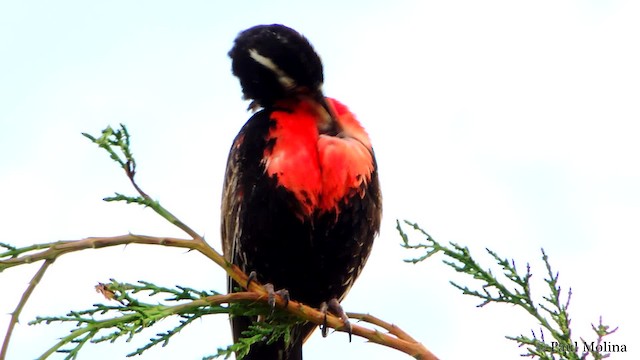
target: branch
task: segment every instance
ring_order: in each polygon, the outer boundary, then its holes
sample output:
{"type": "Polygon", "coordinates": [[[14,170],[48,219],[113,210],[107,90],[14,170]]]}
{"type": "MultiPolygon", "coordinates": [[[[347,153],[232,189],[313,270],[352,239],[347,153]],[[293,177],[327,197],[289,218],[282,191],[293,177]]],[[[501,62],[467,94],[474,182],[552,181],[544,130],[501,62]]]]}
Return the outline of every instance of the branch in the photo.
{"type": "Polygon", "coordinates": [[[49,243],[33,245],[24,248],[20,248],[0,254],[0,258],[8,257],[8,260],[0,260],[0,272],[4,270],[15,266],[32,263],[43,260],[54,260],[68,253],[89,249],[96,249],[113,246],[133,244],[146,244],[185,248],[194,250],[198,250],[198,244],[192,240],[164,237],[155,237],[142,235],[128,234],[111,237],[89,237],[81,240],[61,241],[49,243]],[[33,249],[41,250],[33,253],[33,249]]]}
{"type": "MultiPolygon", "coordinates": [[[[561,297],[561,288],[558,282],[559,274],[552,269],[547,255],[542,248],[542,259],[546,268],[546,278],[543,279],[547,286],[549,295],[541,295],[542,301],[534,300],[531,290],[530,282],[533,276],[528,263],[522,276],[516,267],[515,261],[500,257],[495,251],[485,249],[501,268],[505,281],[495,276],[490,269],[482,267],[471,255],[469,249],[454,243],[449,243],[449,246],[440,244],[421,228],[418,224],[405,221],[404,223],[423,235],[425,239],[423,243],[411,244],[399,221],[397,221],[397,229],[402,238],[402,246],[408,249],[425,251],[425,255],[404,261],[414,263],[420,262],[437,253],[443,253],[446,258],[443,262],[458,272],[470,276],[479,283],[474,289],[451,282],[454,287],[462,291],[463,295],[470,295],[483,300],[477,307],[482,307],[490,303],[506,303],[522,308],[537,320],[541,327],[539,338],[533,330],[531,336],[507,336],[508,339],[516,341],[521,346],[526,346],[527,353],[521,356],[535,357],[545,360],[553,360],[557,354],[563,359],[580,360],[587,358],[585,353],[581,358],[572,340],[571,321],[568,310],[572,294],[571,289],[567,291],[565,302],[561,297]],[[545,343],[543,329],[552,335],[552,345],[545,343]]],[[[604,336],[610,335],[614,331],[608,331],[609,327],[600,322],[599,327],[593,326],[599,344],[604,336]]],[[[598,350],[590,353],[595,359],[607,357],[598,350]]]]}
{"type": "MultiPolygon", "coordinates": [[[[63,241],[28,247],[32,249],[37,247],[40,251],[30,254],[17,247],[14,252],[21,255],[5,260],[0,260],[0,271],[10,267],[45,260],[45,264],[53,261],[64,254],[93,248],[94,249],[120,245],[137,244],[157,245],[190,249],[198,251],[212,259],[211,253],[215,251],[202,242],[186,239],[129,234],[112,237],[90,237],[85,239],[73,241],[63,241]]],[[[370,315],[364,315],[355,313],[354,317],[381,327],[389,331],[391,335],[357,325],[352,325],[352,333],[365,338],[372,342],[387,346],[401,351],[416,358],[426,360],[436,360],[436,356],[396,326],[385,322],[370,315]]],[[[248,300],[266,302],[268,295],[262,286],[252,281],[249,292],[238,293],[226,295],[216,295],[202,299],[186,305],[179,305],[174,309],[187,308],[208,304],[248,300]]],[[[286,311],[300,318],[319,325],[323,324],[325,315],[316,309],[292,300],[288,304],[286,311]]],[[[240,269],[225,262],[226,270],[241,284],[247,284],[246,276],[240,269]]],[[[53,347],[57,349],[70,339],[86,334],[95,335],[96,331],[78,329],[61,340],[53,347]]],[[[327,314],[327,326],[343,332],[344,324],[340,318],[327,314]]],[[[276,302],[278,307],[283,308],[285,303],[281,298],[277,297],[276,302]]],[[[97,325],[100,329],[109,326],[113,323],[106,321],[97,325]]],[[[30,285],[31,290],[36,283],[30,285]]]]}
{"type": "MultiPolygon", "coordinates": [[[[154,305],[135,303],[135,310],[128,306],[109,307],[102,305],[97,305],[95,309],[81,312],[72,312],[66,317],[40,317],[29,324],[60,322],[75,322],[85,325],[73,331],[68,335],[62,338],[53,346],[40,356],[39,359],[45,359],[56,352],[60,352],[64,345],[72,343],[76,344],[74,348],[64,351],[75,355],[86,342],[94,338],[100,330],[114,328],[118,329],[113,333],[102,337],[92,342],[113,341],[120,336],[127,335],[132,336],[141,329],[152,325],[158,321],[173,315],[179,315],[192,314],[187,321],[197,318],[194,314],[202,314],[226,312],[226,310],[220,311],[215,306],[222,304],[241,301],[258,301],[260,296],[254,293],[245,292],[225,295],[213,295],[174,306],[154,305]],[[126,312],[126,314],[118,317],[101,320],[85,317],[85,313],[91,315],[97,312],[104,313],[110,311],[126,312]],[[209,309],[204,311],[200,309],[209,309]]],[[[161,342],[168,342],[168,337],[173,335],[176,331],[171,333],[165,338],[161,337],[161,341],[153,341],[146,346],[129,355],[140,355],[145,350],[161,342]]]]}
{"type": "MultiPolygon", "coordinates": [[[[109,154],[112,160],[116,161],[125,172],[131,183],[141,197],[130,197],[116,193],[116,197],[110,197],[103,199],[106,201],[125,201],[128,203],[137,203],[149,207],[162,217],[186,233],[191,236],[196,245],[190,248],[198,251],[208,257],[224,269],[231,278],[240,284],[246,284],[248,281],[248,276],[241,271],[240,269],[229,262],[209,245],[202,236],[175,216],[168,210],[160,205],[158,201],[152,199],[135,181],[136,169],[136,162],[130,149],[130,136],[126,127],[120,123],[120,129],[115,130],[109,126],[103,131],[101,136],[97,138],[85,133],[82,134],[100,147],[106,150],[109,154]]],[[[248,290],[255,291],[263,295],[267,293],[261,285],[252,283],[248,290]]]]}
{"type": "MultiPolygon", "coordinates": [[[[229,277],[246,288],[247,292],[208,296],[175,306],[150,306],[118,318],[103,320],[82,317],[82,312],[71,312],[69,317],[39,318],[34,323],[58,321],[76,321],[87,325],[79,328],[63,338],[46,353],[43,358],[61,349],[63,345],[70,343],[76,344],[74,348],[68,352],[68,358],[74,358],[82,346],[89,341],[103,341],[94,338],[101,329],[113,327],[124,322],[134,324],[124,329],[120,328],[106,338],[114,339],[127,332],[131,336],[138,332],[133,330],[152,325],[159,319],[178,314],[184,314],[197,308],[241,301],[268,302],[268,294],[265,288],[254,280],[248,285],[248,276],[236,266],[229,262],[206,242],[204,238],[149,196],[135,181],[136,163],[129,146],[129,134],[125,126],[121,125],[119,129],[106,128],[98,138],[87,134],[83,135],[108,152],[111,159],[118,163],[125,172],[132,185],[139,195],[135,197],[127,196],[117,193],[104,201],[123,201],[149,207],[165,219],[189,235],[191,239],[160,237],[130,234],[112,237],[91,237],[74,241],[61,241],[18,248],[5,244],[0,244],[5,250],[0,255],[0,271],[16,266],[41,261],[45,261],[27,289],[14,313],[4,342],[0,360],[4,359],[10,336],[20,311],[47,268],[54,261],[65,254],[91,248],[95,249],[113,246],[132,244],[145,244],[184,248],[197,251],[210,259],[223,268],[229,277]]],[[[404,352],[418,359],[427,360],[437,360],[436,356],[400,329],[370,315],[354,314],[357,318],[388,330],[390,334],[383,333],[376,329],[370,329],[357,325],[352,325],[352,333],[365,338],[372,342],[387,346],[404,352]]],[[[345,325],[340,318],[320,311],[295,301],[286,301],[277,295],[275,305],[300,319],[320,325],[324,324],[339,331],[345,331],[345,325]]],[[[194,319],[195,315],[181,323],[178,328],[166,334],[167,338],[194,319]]],[[[110,299],[113,293],[102,284],[97,289],[110,299]]],[[[114,309],[103,305],[97,305],[99,310],[109,311],[114,309]]],[[[149,347],[161,342],[162,338],[152,340],[149,347]]],[[[220,309],[211,309],[213,313],[225,312],[220,309]]],[[[139,354],[147,348],[142,348],[133,354],[139,354]]],[[[89,310],[83,313],[94,314],[95,310],[89,310]]],[[[124,310],[132,311],[128,303],[124,310]]],[[[206,315],[206,310],[199,315],[206,315]]]]}
{"type": "Polygon", "coordinates": [[[20,313],[37,285],[41,280],[49,266],[53,263],[54,259],[49,259],[45,261],[29,283],[29,285],[23,294],[11,317],[3,343],[0,352],[0,360],[4,360],[7,352],[10,339],[14,328],[16,323],[18,323],[20,313]]]}
{"type": "MultiPolygon", "coordinates": [[[[169,338],[190,322],[201,316],[210,314],[229,313],[230,307],[221,308],[220,305],[244,302],[254,307],[258,302],[268,309],[268,296],[250,292],[243,292],[224,294],[204,295],[205,293],[186,288],[173,289],[161,288],[147,282],[139,282],[143,285],[120,284],[112,280],[110,284],[100,284],[95,288],[108,299],[120,302],[119,306],[94,305],[93,309],[82,311],[73,311],[64,317],[39,317],[29,324],[60,322],[72,322],[78,324],[78,328],[60,340],[39,358],[44,359],[54,353],[62,351],[70,355],[77,354],[83,345],[89,341],[93,342],[112,341],[122,336],[133,336],[141,329],[150,326],[167,317],[177,315],[184,319],[175,329],[160,334],[149,343],[128,355],[138,355],[154,345],[167,343],[169,338]],[[169,301],[189,300],[184,303],[172,306],[141,303],[127,292],[135,293],[141,291],[148,291],[154,294],[170,294],[169,301]],[[97,314],[103,315],[110,312],[116,312],[124,315],[102,320],[96,320],[92,317],[97,314]],[[96,339],[98,332],[107,329],[115,329],[114,332],[96,339]],[[61,349],[68,344],[73,344],[71,349],[61,349]]],[[[370,315],[358,314],[350,314],[354,318],[369,322],[389,330],[391,335],[357,325],[352,325],[352,332],[373,342],[400,350],[418,359],[429,360],[438,360],[435,356],[399,328],[370,315]]],[[[325,314],[318,310],[291,300],[286,308],[280,303],[276,306],[300,319],[313,322],[319,325],[323,323],[325,314]]],[[[342,320],[330,315],[327,319],[328,326],[344,332],[342,320]]]]}
{"type": "MultiPolygon", "coordinates": [[[[91,237],[80,240],[70,241],[63,241],[34,245],[23,248],[13,248],[0,255],[0,258],[8,256],[8,260],[0,260],[0,272],[14,266],[32,263],[43,260],[53,260],[68,253],[89,249],[95,249],[113,246],[135,244],[157,245],[195,250],[206,256],[225,269],[228,275],[240,284],[247,284],[249,277],[236,266],[226,261],[222,256],[199,237],[191,240],[167,237],[157,237],[142,235],[128,234],[111,237],[91,237]],[[29,253],[34,249],[41,250],[34,253],[29,253]]],[[[257,293],[262,296],[266,296],[267,292],[258,282],[252,281],[248,289],[257,293]]]]}
{"type": "MultiPolygon", "coordinates": [[[[128,203],[137,203],[149,207],[172,224],[179,228],[193,238],[193,240],[209,247],[204,239],[198,233],[188,226],[146,193],[142,189],[135,181],[136,170],[136,161],[130,149],[130,136],[126,126],[120,123],[120,128],[115,130],[109,126],[103,131],[101,136],[97,138],[87,133],[81,134],[100,147],[106,150],[109,154],[111,159],[118,163],[125,172],[135,190],[136,190],[141,197],[130,197],[116,193],[116,197],[108,197],[103,200],[108,201],[125,201],[128,203]]],[[[207,255],[219,265],[224,267],[225,261],[222,255],[221,255],[211,248],[212,251],[207,255]]]]}
{"type": "Polygon", "coordinates": [[[389,323],[382,320],[370,314],[356,313],[349,312],[347,315],[350,318],[357,319],[380,327],[386,330],[390,333],[398,338],[410,342],[415,343],[418,342],[407,333],[394,324],[389,323]]]}

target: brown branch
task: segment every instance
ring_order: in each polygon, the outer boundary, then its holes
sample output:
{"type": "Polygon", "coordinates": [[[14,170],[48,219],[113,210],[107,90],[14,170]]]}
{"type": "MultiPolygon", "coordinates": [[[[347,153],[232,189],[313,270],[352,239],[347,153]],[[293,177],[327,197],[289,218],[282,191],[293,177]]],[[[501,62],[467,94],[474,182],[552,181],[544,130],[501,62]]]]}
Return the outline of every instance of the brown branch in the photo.
{"type": "MultiPolygon", "coordinates": [[[[33,248],[40,250],[35,252],[0,261],[0,270],[8,269],[14,266],[50,259],[55,259],[67,253],[93,248],[94,249],[113,246],[133,244],[164,245],[164,246],[184,248],[198,251],[212,260],[227,271],[228,275],[240,284],[246,284],[248,279],[247,275],[242,272],[239,268],[226,261],[223,256],[207,244],[202,237],[196,234],[196,238],[192,239],[185,239],[166,237],[155,237],[143,235],[129,234],[111,237],[89,237],[81,240],[67,241],[62,241],[38,245],[33,248]]],[[[267,293],[260,285],[252,282],[250,290],[263,295],[267,293]]]]}
{"type": "MultiPolygon", "coordinates": [[[[184,223],[169,211],[158,204],[158,206],[151,206],[152,209],[161,216],[182,230],[194,239],[194,240],[206,243],[204,239],[199,234],[184,223]]],[[[145,193],[135,180],[136,171],[135,162],[130,158],[126,163],[124,167],[125,172],[135,190],[137,191],[140,196],[151,203],[156,203],[146,192],[145,193]]]]}
{"type": "Polygon", "coordinates": [[[414,338],[394,324],[389,323],[369,314],[357,313],[347,313],[348,317],[360,320],[383,328],[388,331],[392,334],[400,339],[405,340],[411,342],[417,342],[414,338]]]}
{"type": "MultiPolygon", "coordinates": [[[[375,343],[393,348],[403,352],[417,359],[424,360],[438,360],[438,358],[420,343],[415,340],[396,325],[390,324],[371,315],[366,314],[350,313],[348,316],[368,322],[387,329],[392,335],[382,333],[377,330],[364,327],[356,324],[352,324],[352,333],[375,343]]],[[[258,301],[267,302],[267,296],[258,294],[254,292],[241,292],[224,295],[215,295],[196,300],[194,302],[202,301],[211,304],[217,304],[244,301],[258,301]]],[[[300,318],[314,323],[318,325],[323,325],[325,314],[316,309],[292,300],[288,304],[286,310],[300,318]]],[[[339,331],[347,332],[344,328],[344,324],[341,319],[330,314],[327,317],[327,325],[339,331]]],[[[278,298],[277,306],[284,307],[284,301],[278,298]]]]}
{"type": "Polygon", "coordinates": [[[23,294],[11,317],[3,343],[0,352],[0,360],[5,360],[8,349],[9,342],[15,326],[18,322],[19,316],[27,301],[33,292],[35,288],[42,278],[49,266],[53,263],[54,259],[46,259],[43,263],[30,282],[27,288],[23,294]]]}
{"type": "Polygon", "coordinates": [[[113,246],[132,244],[145,244],[160,245],[192,249],[196,250],[197,244],[191,240],[162,237],[155,237],[140,235],[128,234],[124,235],[111,237],[91,237],[80,240],[65,241],[61,241],[45,244],[37,249],[43,250],[32,253],[19,256],[5,260],[0,260],[0,269],[3,270],[14,266],[31,263],[43,260],[53,260],[67,253],[93,248],[95,249],[113,246]]]}
{"type": "MultiPolygon", "coordinates": [[[[366,328],[356,324],[352,324],[352,333],[367,339],[372,342],[393,348],[403,352],[417,359],[424,360],[438,360],[438,358],[421,344],[413,339],[405,332],[395,325],[390,324],[371,315],[366,314],[350,313],[351,317],[371,323],[389,330],[392,335],[382,333],[374,329],[366,328]]],[[[179,309],[182,307],[191,309],[195,306],[217,305],[225,303],[230,303],[244,301],[251,301],[267,303],[268,297],[264,294],[259,294],[255,292],[239,292],[222,295],[213,295],[174,307],[175,313],[179,313],[179,309]]],[[[288,302],[286,310],[300,318],[314,323],[318,325],[323,325],[325,314],[316,309],[292,300],[288,302]]],[[[327,325],[339,331],[345,331],[344,324],[341,319],[329,314],[327,317],[327,325]]],[[[283,308],[284,306],[282,299],[277,299],[277,306],[283,308]]]]}
{"type": "MultiPolygon", "coordinates": [[[[132,244],[158,245],[196,250],[208,257],[223,267],[231,277],[240,284],[246,284],[248,277],[236,266],[231,264],[205,242],[197,239],[186,239],[129,234],[113,237],[91,237],[74,241],[62,241],[49,244],[49,247],[37,252],[20,256],[6,260],[0,260],[0,269],[45,260],[45,264],[49,264],[62,255],[91,248],[95,249],[113,246],[132,244]]],[[[353,313],[349,316],[381,327],[388,330],[390,334],[385,334],[377,330],[363,327],[356,324],[352,325],[352,333],[365,338],[370,341],[402,351],[418,359],[427,360],[436,360],[437,357],[399,328],[370,315],[353,313]]],[[[202,305],[235,302],[244,300],[257,301],[267,301],[267,292],[258,282],[252,282],[247,292],[209,296],[181,306],[192,306],[202,301],[202,305]]],[[[286,310],[302,319],[319,325],[323,323],[325,315],[316,309],[292,300],[288,304],[286,310]]],[[[345,331],[344,324],[340,318],[327,314],[327,326],[340,331],[345,331]]],[[[284,300],[277,296],[276,301],[277,306],[284,308],[284,300]]],[[[28,291],[32,291],[37,283],[32,280],[28,291]]],[[[40,279],[41,275],[34,277],[34,281],[40,279]]],[[[25,294],[22,299],[26,301],[25,294]]],[[[41,267],[40,273],[44,272],[41,267]]]]}
{"type": "MultiPolygon", "coordinates": [[[[438,358],[420,343],[414,340],[398,327],[387,323],[381,320],[376,321],[381,324],[387,324],[395,330],[390,332],[392,335],[382,333],[375,329],[366,328],[356,324],[352,324],[352,334],[360,336],[367,339],[372,342],[399,350],[417,359],[426,360],[438,360],[438,358]]],[[[325,314],[316,309],[294,301],[290,301],[286,310],[299,317],[319,325],[323,324],[325,314]]],[[[327,317],[327,325],[339,331],[346,332],[344,324],[340,318],[331,315],[327,317]]],[[[285,303],[278,299],[279,306],[283,306],[285,303]]],[[[371,316],[367,319],[378,319],[371,316]]]]}
{"type": "MultiPolygon", "coordinates": [[[[236,266],[227,261],[224,257],[209,245],[204,238],[174,215],[169,211],[156,202],[139,186],[135,180],[136,170],[136,164],[133,159],[129,159],[123,168],[132,185],[139,195],[153,205],[150,206],[156,213],[192,237],[193,241],[193,246],[187,246],[191,249],[195,249],[212,260],[226,271],[229,276],[239,284],[246,284],[248,281],[248,276],[236,266]]],[[[262,295],[267,295],[266,290],[258,284],[252,284],[249,290],[257,292],[262,295]]]]}

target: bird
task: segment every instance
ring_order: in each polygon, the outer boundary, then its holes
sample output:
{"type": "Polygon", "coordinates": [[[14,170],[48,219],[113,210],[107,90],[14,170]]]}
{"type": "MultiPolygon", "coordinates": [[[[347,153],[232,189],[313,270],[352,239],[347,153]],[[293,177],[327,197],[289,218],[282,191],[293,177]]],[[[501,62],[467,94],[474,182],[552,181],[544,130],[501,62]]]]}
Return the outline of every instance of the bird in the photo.
{"type": "MultiPolygon", "coordinates": [[[[225,259],[238,267],[256,281],[289,294],[291,299],[347,318],[339,305],[363,269],[380,228],[382,204],[377,164],[369,136],[355,116],[344,104],[323,94],[324,75],[322,61],[307,38],[292,28],[279,24],[254,26],[239,33],[228,54],[232,63],[232,73],[239,79],[244,99],[251,101],[249,108],[253,113],[233,141],[228,158],[223,188],[221,211],[221,234],[225,259]]],[[[303,343],[318,326],[311,323],[296,324],[287,343],[282,339],[270,344],[263,341],[252,345],[244,360],[301,360],[303,343]]],[[[232,335],[236,342],[257,318],[248,316],[231,316],[232,335]]],[[[239,284],[228,278],[229,292],[237,291],[248,284],[239,284]]]]}

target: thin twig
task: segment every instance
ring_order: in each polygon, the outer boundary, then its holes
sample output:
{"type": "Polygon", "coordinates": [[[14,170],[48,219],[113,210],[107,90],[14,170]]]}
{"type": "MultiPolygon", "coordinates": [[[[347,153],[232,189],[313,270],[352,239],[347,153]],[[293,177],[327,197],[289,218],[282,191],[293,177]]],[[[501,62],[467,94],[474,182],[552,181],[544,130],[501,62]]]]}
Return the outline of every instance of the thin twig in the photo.
{"type": "MultiPolygon", "coordinates": [[[[6,260],[0,260],[0,270],[4,270],[19,265],[26,264],[48,259],[55,259],[67,253],[92,248],[99,248],[122,245],[133,244],[145,244],[184,248],[198,251],[212,260],[227,271],[228,275],[240,284],[246,284],[248,277],[238,267],[231,264],[225,260],[223,256],[205,242],[203,238],[198,235],[194,240],[166,237],[155,237],[142,235],[128,234],[111,237],[91,237],[80,240],[68,241],[61,241],[33,246],[29,247],[41,250],[41,251],[10,258],[6,260]]],[[[250,290],[255,291],[261,294],[266,294],[266,291],[258,284],[252,282],[250,290]]],[[[22,253],[18,248],[17,252],[22,253]]]]}
{"type": "Polygon", "coordinates": [[[23,294],[11,317],[4,341],[3,340],[2,348],[0,351],[0,360],[5,360],[8,349],[9,343],[13,330],[19,319],[19,316],[26,303],[33,292],[35,288],[42,278],[44,274],[50,265],[54,262],[55,258],[45,260],[39,269],[29,283],[28,287],[23,294]]]}
{"type": "Polygon", "coordinates": [[[417,342],[414,338],[394,324],[389,323],[370,314],[348,312],[347,315],[348,317],[360,320],[383,328],[400,339],[411,342],[417,342]]]}
{"type": "Polygon", "coordinates": [[[42,244],[42,247],[38,247],[41,251],[10,258],[6,260],[0,260],[0,270],[4,270],[19,265],[32,263],[43,260],[53,260],[67,253],[93,248],[96,249],[106,247],[131,244],[147,244],[194,249],[198,248],[192,240],[164,237],[155,237],[131,234],[111,237],[90,237],[80,240],[64,241],[42,244]]]}
{"type": "MultiPolygon", "coordinates": [[[[185,232],[195,240],[205,243],[205,240],[196,232],[163,207],[156,203],[157,206],[152,206],[152,209],[164,218],[185,232]]],[[[136,171],[135,170],[135,162],[129,159],[124,168],[125,172],[135,190],[138,192],[141,197],[150,202],[155,202],[147,193],[143,191],[141,187],[136,183],[135,178],[136,171]]]]}

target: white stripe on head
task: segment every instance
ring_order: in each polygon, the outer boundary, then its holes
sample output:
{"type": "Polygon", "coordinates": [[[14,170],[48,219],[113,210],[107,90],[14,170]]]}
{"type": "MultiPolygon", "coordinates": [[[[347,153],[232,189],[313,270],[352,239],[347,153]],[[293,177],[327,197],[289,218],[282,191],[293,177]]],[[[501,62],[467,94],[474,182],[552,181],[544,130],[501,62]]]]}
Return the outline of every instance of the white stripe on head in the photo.
{"type": "Polygon", "coordinates": [[[281,85],[285,87],[285,89],[290,90],[296,87],[296,82],[277,66],[271,59],[260,54],[257,50],[253,49],[249,49],[249,56],[258,63],[275,73],[281,85]]]}

